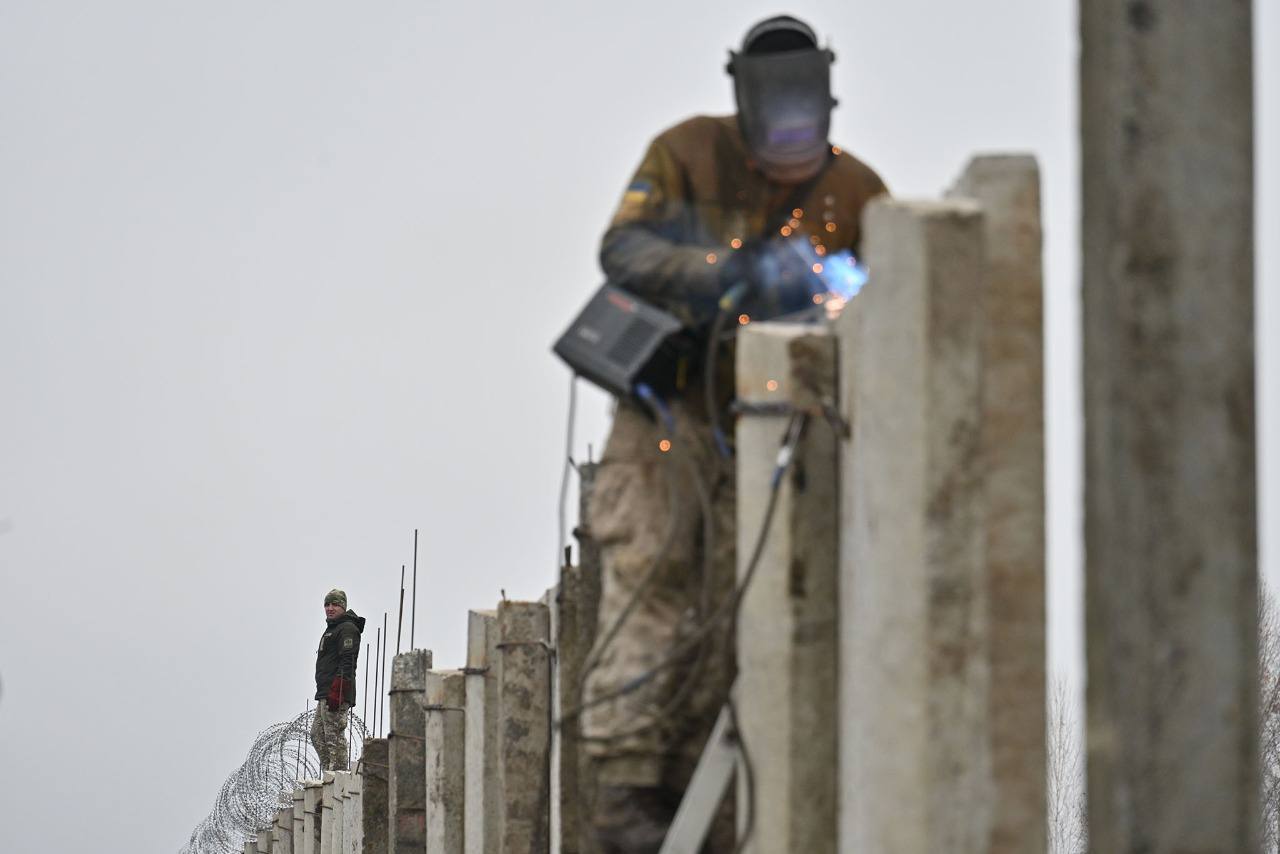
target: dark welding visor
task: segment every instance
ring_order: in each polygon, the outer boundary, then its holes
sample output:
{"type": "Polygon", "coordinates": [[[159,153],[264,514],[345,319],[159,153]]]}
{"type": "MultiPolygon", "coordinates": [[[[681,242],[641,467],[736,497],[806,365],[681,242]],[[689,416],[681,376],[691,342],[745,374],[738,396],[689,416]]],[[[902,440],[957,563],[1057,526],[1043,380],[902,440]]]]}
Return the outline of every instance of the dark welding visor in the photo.
{"type": "Polygon", "coordinates": [[[831,110],[836,105],[830,90],[830,66],[835,56],[828,50],[811,47],[770,53],[732,54],[729,68],[734,80],[739,125],[747,147],[767,176],[782,183],[798,183],[815,175],[827,158],[831,110]]]}

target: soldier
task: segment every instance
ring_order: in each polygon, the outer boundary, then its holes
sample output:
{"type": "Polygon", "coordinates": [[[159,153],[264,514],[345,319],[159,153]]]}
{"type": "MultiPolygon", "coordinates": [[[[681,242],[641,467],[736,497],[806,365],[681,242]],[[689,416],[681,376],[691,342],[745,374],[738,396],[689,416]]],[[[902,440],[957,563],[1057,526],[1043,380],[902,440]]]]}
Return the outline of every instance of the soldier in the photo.
{"type": "MultiPolygon", "coordinates": [[[[587,517],[591,534],[600,544],[603,585],[597,645],[588,660],[580,734],[597,764],[599,787],[593,824],[603,854],[657,852],[734,676],[732,620],[711,617],[731,597],[735,578],[734,469],[725,438],[716,432],[733,389],[731,344],[705,343],[730,311],[729,327],[812,304],[811,259],[858,248],[862,207],[887,189],[873,169],[829,143],[831,51],[821,48],[812,28],[793,17],[777,16],[751,27],[727,68],[734,82],[737,116],[689,118],[653,139],[602,241],[601,262],[610,282],[681,318],[710,356],[666,403],[675,425],[646,411],[634,400],[619,400],[587,517]],[[724,299],[744,283],[742,300],[724,299]]],[[[732,851],[732,822],[722,815],[709,848],[732,851]]]]}
{"type": "Polygon", "coordinates": [[[366,620],[348,609],[345,591],[333,589],[324,596],[324,608],[327,626],[319,641],[315,673],[317,706],[310,734],[310,740],[319,757],[322,770],[348,770],[348,748],[346,733],[348,713],[356,701],[356,674],[361,636],[366,620]]]}

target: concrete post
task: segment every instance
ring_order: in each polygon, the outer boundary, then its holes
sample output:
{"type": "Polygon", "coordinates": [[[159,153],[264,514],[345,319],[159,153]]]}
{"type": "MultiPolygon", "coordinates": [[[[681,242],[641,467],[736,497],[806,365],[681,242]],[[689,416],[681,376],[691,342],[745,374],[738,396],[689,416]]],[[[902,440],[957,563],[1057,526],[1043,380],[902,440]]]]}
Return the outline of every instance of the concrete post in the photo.
{"type": "Polygon", "coordinates": [[[270,829],[266,829],[258,832],[254,849],[255,854],[272,854],[272,837],[270,829]]]}
{"type": "Polygon", "coordinates": [[[496,731],[498,710],[496,665],[497,659],[497,638],[496,613],[492,611],[470,611],[468,617],[468,636],[466,676],[465,767],[464,829],[465,837],[465,854],[494,854],[498,849],[498,796],[496,731]]]}
{"type": "Polygon", "coordinates": [[[465,675],[460,671],[431,671],[426,674],[425,702],[426,718],[425,732],[426,744],[426,851],[430,854],[462,854],[464,842],[465,737],[465,675]]]}
{"type": "Polygon", "coordinates": [[[737,353],[737,398],[745,409],[737,427],[737,544],[739,584],[747,583],[737,625],[738,715],[742,738],[755,767],[753,801],[744,775],[739,775],[739,817],[754,814],[754,831],[746,850],[758,854],[788,851],[828,854],[836,850],[837,774],[837,433],[821,413],[836,404],[835,339],[822,327],[767,323],[750,325],[739,334],[737,353]],[[787,477],[780,481],[771,521],[766,523],[766,509],[771,503],[778,451],[798,410],[810,413],[787,477]],[[764,524],[770,524],[766,544],[749,582],[744,577],[764,524]]]}
{"type": "Polygon", "coordinates": [[[497,617],[498,631],[497,677],[498,683],[498,780],[499,854],[547,854],[549,846],[550,671],[552,660],[549,644],[549,610],[541,603],[504,601],[499,605],[497,617]]]}
{"type": "Polygon", "coordinates": [[[242,850],[243,854],[256,854],[257,848],[256,839],[252,838],[249,838],[244,842],[242,850]]]}
{"type": "Polygon", "coordinates": [[[283,808],[277,811],[272,832],[272,845],[273,854],[293,854],[292,839],[292,808],[283,808]]]}
{"type": "Polygon", "coordinates": [[[986,502],[986,562],[991,682],[989,716],[995,798],[990,852],[994,854],[1016,854],[1043,849],[1046,841],[1045,517],[1042,242],[1039,169],[1033,156],[979,156],[969,163],[950,195],[975,199],[983,208],[987,279],[985,286],[981,440],[986,502]]]}
{"type": "Polygon", "coordinates": [[[335,771],[325,771],[322,776],[321,821],[320,828],[321,840],[319,854],[334,854],[334,812],[336,796],[336,782],[335,771]]]}
{"type": "Polygon", "coordinates": [[[423,709],[426,674],[431,667],[432,655],[428,650],[411,650],[394,657],[390,693],[389,768],[388,790],[389,810],[389,841],[391,854],[421,854],[425,849],[425,713],[423,709]]]}
{"type": "Polygon", "coordinates": [[[1253,285],[1253,129],[1252,6],[1248,0],[1167,5],[1143,0],[1086,0],[1081,5],[1081,114],[1083,182],[1083,308],[1085,412],[1085,514],[1090,848],[1099,851],[1258,851],[1256,607],[1257,564],[1253,285]]]}
{"type": "Polygon", "coordinates": [[[363,775],[359,773],[352,773],[347,777],[344,787],[344,801],[342,815],[342,845],[341,854],[363,854],[363,843],[361,831],[362,800],[363,794],[363,775]]]}
{"type": "Polygon", "coordinates": [[[299,787],[294,789],[292,793],[292,824],[291,841],[293,849],[293,854],[305,854],[305,806],[304,785],[299,783],[299,787]]]}
{"type": "MultiPolygon", "coordinates": [[[[548,772],[549,792],[548,815],[548,851],[554,854],[561,854],[561,814],[562,792],[560,784],[562,738],[554,722],[560,718],[559,691],[560,672],[553,651],[549,668],[550,674],[550,711],[549,718],[550,732],[548,772]]],[[[557,586],[546,591],[540,601],[548,608],[549,640],[557,638],[559,631],[559,591],[557,586]]]]}
{"type": "MultiPolygon", "coordinates": [[[[560,576],[556,630],[556,663],[558,704],[557,721],[565,710],[578,708],[582,701],[582,666],[595,642],[601,586],[599,548],[590,533],[587,513],[598,463],[587,462],[578,464],[579,486],[579,523],[574,533],[579,545],[578,565],[563,565],[560,576]]],[[[593,846],[590,840],[590,818],[593,811],[595,791],[594,764],[577,738],[578,724],[576,719],[559,731],[559,804],[560,854],[592,854],[593,846]]]]}
{"type": "Polygon", "coordinates": [[[323,782],[319,780],[310,780],[304,782],[303,848],[300,854],[321,854],[321,826],[324,795],[323,788],[323,782]]]}
{"type": "Polygon", "coordinates": [[[352,807],[348,790],[355,775],[349,772],[337,771],[334,777],[334,804],[333,831],[334,841],[332,850],[334,854],[343,854],[346,846],[347,822],[347,813],[352,807]]]}
{"type": "Polygon", "coordinates": [[[994,800],[988,726],[989,669],[986,654],[986,597],[980,431],[982,362],[983,226],[980,209],[970,202],[918,203],[876,201],[864,213],[864,255],[873,278],[840,317],[842,413],[853,427],[842,463],[841,587],[841,765],[840,851],[945,851],[959,854],[988,850],[994,800]]]}
{"type": "Polygon", "coordinates": [[[362,854],[389,854],[388,819],[390,809],[388,792],[389,758],[388,740],[384,738],[369,738],[364,741],[362,755],[359,764],[362,788],[360,813],[362,854]]]}

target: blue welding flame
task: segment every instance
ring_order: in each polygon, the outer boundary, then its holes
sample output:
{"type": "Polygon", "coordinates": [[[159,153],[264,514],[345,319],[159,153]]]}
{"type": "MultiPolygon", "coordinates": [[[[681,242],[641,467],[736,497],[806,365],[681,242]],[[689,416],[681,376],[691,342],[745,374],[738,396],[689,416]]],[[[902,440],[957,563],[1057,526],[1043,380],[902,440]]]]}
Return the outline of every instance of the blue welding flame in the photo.
{"type": "Polygon", "coordinates": [[[849,300],[858,294],[868,280],[868,272],[851,251],[846,249],[819,255],[814,247],[803,239],[791,238],[785,242],[814,270],[815,283],[821,287],[815,289],[815,294],[827,293],[849,300]]]}

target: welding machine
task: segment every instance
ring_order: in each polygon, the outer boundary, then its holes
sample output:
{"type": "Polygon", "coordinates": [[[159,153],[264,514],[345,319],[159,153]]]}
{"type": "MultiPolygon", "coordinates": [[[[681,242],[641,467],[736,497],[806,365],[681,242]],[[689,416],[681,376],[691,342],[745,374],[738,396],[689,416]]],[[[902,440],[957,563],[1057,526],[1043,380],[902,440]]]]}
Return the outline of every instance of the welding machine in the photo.
{"type": "Polygon", "coordinates": [[[625,290],[607,284],[600,288],[554,346],[554,351],[574,372],[620,398],[632,397],[638,384],[645,384],[664,397],[680,387],[687,376],[696,350],[692,337],[685,331],[682,323],[672,315],[642,301],[625,290]]]}

